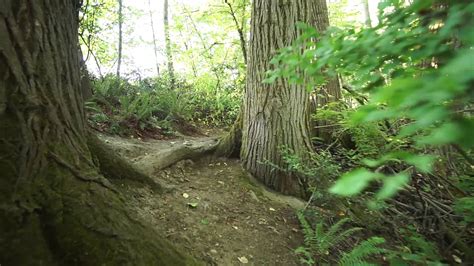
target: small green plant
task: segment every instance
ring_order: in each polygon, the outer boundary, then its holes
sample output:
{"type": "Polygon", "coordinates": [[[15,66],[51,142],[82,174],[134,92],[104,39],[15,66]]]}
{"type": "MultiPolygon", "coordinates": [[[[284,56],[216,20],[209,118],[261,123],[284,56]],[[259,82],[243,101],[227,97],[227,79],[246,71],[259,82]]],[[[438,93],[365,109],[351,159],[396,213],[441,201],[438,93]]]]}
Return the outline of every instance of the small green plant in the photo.
{"type": "Polygon", "coordinates": [[[378,247],[382,244],[385,243],[385,239],[380,237],[372,237],[367,239],[356,246],[349,252],[343,254],[341,259],[339,265],[343,266],[364,265],[374,265],[367,262],[366,259],[371,256],[382,254],[388,252],[384,248],[378,247]]]}
{"type": "MultiPolygon", "coordinates": [[[[471,136],[474,129],[474,120],[470,112],[464,112],[471,108],[473,99],[472,86],[474,79],[473,63],[474,55],[473,45],[474,41],[472,28],[474,5],[473,1],[453,1],[419,0],[412,1],[386,0],[379,5],[379,23],[376,27],[359,29],[329,29],[324,36],[311,26],[301,24],[300,29],[304,32],[292,46],[283,49],[271,62],[276,66],[270,72],[266,81],[270,83],[282,77],[293,83],[303,84],[310,88],[323,84],[328,77],[342,76],[354,91],[366,97],[367,101],[361,104],[349,118],[355,129],[364,127],[369,123],[389,123],[398,125],[391,138],[409,142],[415,150],[403,149],[404,155],[393,149],[387,152],[382,149],[379,154],[373,145],[358,147],[371,157],[384,158],[379,165],[396,160],[407,163],[405,169],[400,169],[393,175],[388,175],[371,166],[348,172],[340,179],[330,191],[335,194],[346,196],[353,196],[362,193],[372,182],[383,182],[382,192],[377,195],[377,200],[384,200],[393,196],[410,181],[410,175],[407,170],[412,166],[419,172],[425,173],[433,170],[432,161],[422,154],[430,149],[451,145],[458,147],[461,154],[465,154],[474,147],[474,140],[471,136]]],[[[363,132],[353,131],[356,138],[367,132],[367,128],[363,132]]]]}
{"type": "Polygon", "coordinates": [[[398,250],[389,252],[388,257],[392,264],[397,265],[410,265],[415,263],[421,265],[444,265],[440,261],[439,252],[435,244],[426,240],[426,239],[413,228],[409,227],[400,229],[400,231],[403,235],[405,244],[398,250]]]}
{"type": "Polygon", "coordinates": [[[325,228],[324,222],[319,222],[314,228],[305,217],[304,213],[301,211],[296,214],[299,220],[304,234],[304,246],[299,247],[294,251],[298,254],[302,256],[301,262],[308,265],[312,265],[315,263],[314,259],[315,255],[319,257],[328,255],[331,248],[348,238],[356,232],[361,230],[361,228],[355,227],[349,229],[343,230],[342,227],[351,221],[348,217],[340,220],[328,228],[325,228]]]}

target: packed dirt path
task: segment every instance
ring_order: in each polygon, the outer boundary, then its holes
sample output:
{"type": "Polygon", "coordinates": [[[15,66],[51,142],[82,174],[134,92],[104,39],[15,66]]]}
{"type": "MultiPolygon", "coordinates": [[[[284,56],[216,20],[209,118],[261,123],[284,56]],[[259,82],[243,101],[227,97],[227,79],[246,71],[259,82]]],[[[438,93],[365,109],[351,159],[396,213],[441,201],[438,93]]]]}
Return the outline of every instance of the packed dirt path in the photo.
{"type": "Polygon", "coordinates": [[[153,225],[159,233],[197,258],[210,265],[299,265],[294,249],[302,244],[302,237],[294,209],[304,207],[304,202],[268,191],[250,179],[237,160],[203,158],[198,161],[184,160],[168,168],[161,170],[153,170],[153,161],[163,154],[163,149],[177,143],[209,143],[210,138],[197,138],[166,141],[144,141],[107,137],[102,137],[118,152],[133,162],[137,167],[146,166],[148,173],[158,181],[166,184],[168,191],[160,196],[147,188],[130,185],[122,185],[121,190],[125,192],[126,198],[132,209],[142,218],[153,225]]]}

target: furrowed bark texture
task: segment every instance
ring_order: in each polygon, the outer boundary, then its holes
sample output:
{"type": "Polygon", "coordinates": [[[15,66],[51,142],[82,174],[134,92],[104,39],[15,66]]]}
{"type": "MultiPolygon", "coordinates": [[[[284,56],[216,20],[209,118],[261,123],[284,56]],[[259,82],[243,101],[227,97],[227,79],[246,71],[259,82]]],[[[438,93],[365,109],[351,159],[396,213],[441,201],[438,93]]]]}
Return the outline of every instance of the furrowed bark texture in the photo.
{"type": "Polygon", "coordinates": [[[50,0],[1,0],[0,5],[0,265],[7,265],[168,265],[194,264],[193,260],[179,252],[167,242],[156,235],[152,229],[133,217],[127,210],[124,199],[103,176],[99,174],[87,144],[87,132],[83,104],[78,47],[77,20],[78,1],[50,0]]]}
{"type": "MultiPolygon", "coordinates": [[[[339,79],[337,78],[331,78],[333,79],[328,79],[327,83],[323,86],[315,89],[317,90],[311,96],[311,113],[316,113],[318,109],[323,107],[329,103],[339,100],[342,96],[339,79]]],[[[320,32],[325,32],[329,26],[329,18],[327,5],[326,1],[322,0],[316,0],[314,7],[315,17],[315,21],[311,24],[320,32]]],[[[328,123],[325,121],[317,121],[311,120],[311,135],[314,137],[318,137],[324,140],[329,141],[331,135],[331,131],[335,128],[330,128],[325,127],[328,123]]]]}
{"type": "Polygon", "coordinates": [[[315,25],[319,19],[319,5],[325,2],[321,0],[255,0],[253,3],[246,92],[244,102],[241,158],[244,166],[250,173],[269,187],[286,194],[301,196],[305,193],[305,180],[285,171],[287,166],[282,157],[281,149],[286,147],[292,150],[298,156],[305,158],[308,152],[312,150],[309,132],[309,126],[310,96],[303,86],[291,85],[285,80],[278,80],[272,84],[263,84],[262,82],[265,77],[265,72],[270,69],[270,61],[278,50],[288,45],[299,36],[300,32],[296,29],[296,23],[300,21],[315,25]]]}

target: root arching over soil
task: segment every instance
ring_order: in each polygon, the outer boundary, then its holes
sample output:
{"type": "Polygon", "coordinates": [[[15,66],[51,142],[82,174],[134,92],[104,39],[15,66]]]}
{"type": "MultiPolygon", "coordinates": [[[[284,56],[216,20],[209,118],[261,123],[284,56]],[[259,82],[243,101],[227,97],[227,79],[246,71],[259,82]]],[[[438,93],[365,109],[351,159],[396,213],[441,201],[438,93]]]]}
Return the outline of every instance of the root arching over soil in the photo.
{"type": "Polygon", "coordinates": [[[151,140],[147,142],[109,137],[102,137],[109,145],[139,168],[172,188],[168,193],[158,194],[145,187],[123,184],[119,188],[127,198],[128,202],[139,216],[148,221],[161,233],[174,243],[182,247],[199,260],[202,260],[209,265],[238,265],[245,261],[250,265],[298,265],[298,259],[293,250],[302,243],[302,236],[294,209],[303,207],[305,203],[295,198],[280,195],[267,190],[253,181],[242,168],[238,160],[202,158],[213,150],[217,141],[211,138],[195,138],[166,141],[151,140]],[[161,160],[171,161],[173,151],[183,154],[183,146],[187,147],[187,155],[195,153],[192,161],[186,156],[180,161],[170,167],[161,160]]]}

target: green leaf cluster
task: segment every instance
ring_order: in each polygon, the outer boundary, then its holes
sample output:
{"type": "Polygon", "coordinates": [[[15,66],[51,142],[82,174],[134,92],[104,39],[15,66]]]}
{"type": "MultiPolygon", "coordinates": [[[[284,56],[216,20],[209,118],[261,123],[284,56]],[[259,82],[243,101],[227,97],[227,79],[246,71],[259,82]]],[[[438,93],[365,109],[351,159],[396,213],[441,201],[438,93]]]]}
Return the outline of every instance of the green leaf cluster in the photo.
{"type": "MultiPolygon", "coordinates": [[[[417,171],[428,173],[433,168],[433,158],[415,154],[420,150],[454,144],[462,149],[468,150],[474,147],[474,119],[465,110],[472,106],[474,77],[474,31],[472,31],[474,6],[474,2],[457,0],[453,1],[417,0],[410,3],[396,0],[385,0],[379,7],[379,26],[354,30],[332,28],[322,35],[309,26],[301,25],[302,35],[293,45],[282,50],[272,61],[275,66],[274,70],[268,72],[267,83],[283,77],[293,83],[304,84],[312,90],[315,86],[323,86],[327,78],[339,75],[356,91],[366,96],[370,101],[360,107],[350,118],[349,122],[356,127],[368,123],[382,123],[388,121],[404,121],[398,129],[394,138],[401,139],[413,144],[412,154],[407,151],[400,153],[396,151],[377,160],[365,161],[371,167],[394,160],[398,160],[415,167],[417,171]]],[[[335,184],[331,191],[339,195],[350,196],[360,193],[374,180],[383,181],[383,186],[377,195],[377,199],[385,199],[392,196],[409,181],[409,170],[388,176],[367,168],[353,171],[346,174],[335,184]]]]}

